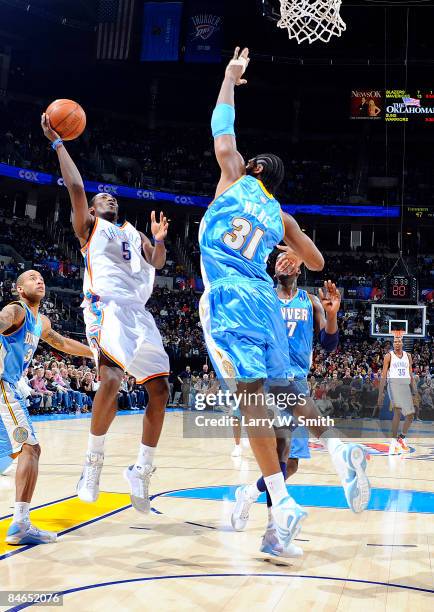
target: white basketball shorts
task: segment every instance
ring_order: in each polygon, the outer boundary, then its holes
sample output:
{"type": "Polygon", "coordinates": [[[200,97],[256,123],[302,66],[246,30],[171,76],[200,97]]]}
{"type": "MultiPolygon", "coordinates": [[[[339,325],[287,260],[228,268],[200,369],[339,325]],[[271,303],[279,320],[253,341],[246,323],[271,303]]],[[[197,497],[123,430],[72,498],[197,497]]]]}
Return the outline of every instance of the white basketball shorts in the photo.
{"type": "Polygon", "coordinates": [[[170,368],[168,355],[164,349],[160,333],[151,314],[147,311],[144,305],[138,304],[128,305],[124,304],[120,305],[112,301],[106,303],[98,301],[89,303],[84,309],[84,318],[88,343],[98,364],[101,352],[126,372],[136,378],[137,383],[142,384],[154,378],[169,375],[170,368]]]}
{"type": "Polygon", "coordinates": [[[388,389],[389,394],[393,408],[397,408],[401,409],[403,415],[406,416],[415,413],[415,410],[410,385],[407,381],[393,380],[389,380],[388,389]]]}

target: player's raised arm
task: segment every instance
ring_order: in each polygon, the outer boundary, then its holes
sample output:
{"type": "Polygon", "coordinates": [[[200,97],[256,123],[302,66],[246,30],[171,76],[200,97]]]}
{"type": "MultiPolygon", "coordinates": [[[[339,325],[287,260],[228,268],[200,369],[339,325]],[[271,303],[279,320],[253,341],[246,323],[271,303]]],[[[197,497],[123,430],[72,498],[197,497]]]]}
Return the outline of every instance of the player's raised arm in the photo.
{"type": "Polygon", "coordinates": [[[23,308],[18,304],[9,304],[0,311],[0,335],[14,327],[19,327],[23,321],[25,317],[25,312],[23,308]]]}
{"type": "Polygon", "coordinates": [[[237,47],[232,58],[227,67],[215,109],[213,113],[211,123],[216,157],[221,170],[221,177],[216,190],[216,198],[235,181],[245,174],[245,162],[237,149],[234,127],[235,117],[235,110],[234,91],[236,86],[243,85],[248,82],[242,77],[249,63],[249,51],[246,47],[240,54],[240,48],[237,47]]]}
{"type": "Polygon", "coordinates": [[[313,304],[314,316],[315,330],[319,337],[321,346],[328,352],[333,352],[337,348],[339,341],[339,336],[337,318],[337,314],[339,310],[341,302],[341,295],[335,284],[330,281],[324,281],[324,288],[319,290],[319,298],[313,295],[310,295],[313,304]]]}
{"type": "Polygon", "coordinates": [[[88,346],[69,338],[63,336],[54,330],[52,328],[50,320],[44,315],[42,315],[42,319],[43,325],[41,337],[44,341],[52,347],[60,351],[71,355],[87,357],[88,358],[93,359],[93,354],[88,346]]]}
{"type": "Polygon", "coordinates": [[[51,142],[58,155],[62,176],[70,196],[72,208],[72,222],[74,231],[82,247],[86,243],[89,237],[91,229],[95,221],[94,217],[89,212],[87,199],[82,178],[79,171],[65,147],[63,142],[57,133],[52,129],[48,115],[44,113],[41,119],[41,124],[44,134],[51,142]]]}
{"type": "MultiPolygon", "coordinates": [[[[309,270],[314,271],[321,271],[324,267],[324,258],[313,242],[300,228],[298,224],[293,217],[286,213],[282,212],[282,216],[285,229],[284,243],[292,249],[309,270]]],[[[279,265],[284,265],[285,258],[282,257],[279,265]]],[[[284,251],[285,247],[277,247],[284,251]]]]}
{"type": "Polygon", "coordinates": [[[151,231],[153,236],[154,246],[153,246],[148,238],[141,232],[139,232],[142,239],[142,250],[147,262],[155,268],[157,269],[161,269],[165,266],[167,254],[164,241],[167,235],[169,223],[163,212],[160,212],[160,218],[157,223],[156,218],[155,211],[151,211],[151,231]]]}

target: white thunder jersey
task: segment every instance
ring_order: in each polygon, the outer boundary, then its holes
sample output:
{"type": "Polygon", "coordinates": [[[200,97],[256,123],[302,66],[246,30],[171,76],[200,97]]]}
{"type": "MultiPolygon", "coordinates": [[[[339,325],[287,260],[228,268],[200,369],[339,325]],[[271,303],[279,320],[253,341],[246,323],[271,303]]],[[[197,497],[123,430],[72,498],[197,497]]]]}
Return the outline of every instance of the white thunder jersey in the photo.
{"type": "Polygon", "coordinates": [[[87,244],[81,249],[85,262],[85,272],[83,288],[85,298],[90,299],[96,296],[103,302],[115,301],[117,304],[128,303],[146,304],[152,292],[155,278],[155,268],[147,263],[142,253],[142,239],[139,232],[128,222],[118,226],[101,218],[96,218],[95,224],[87,244]]]}
{"type": "Polygon", "coordinates": [[[403,355],[400,357],[397,356],[394,351],[390,351],[391,356],[391,360],[390,365],[388,372],[388,378],[393,380],[393,382],[398,381],[404,381],[410,383],[410,364],[409,359],[407,354],[404,350],[403,355]]]}
{"type": "Polygon", "coordinates": [[[142,253],[142,240],[139,232],[128,222],[118,226],[103,219],[97,218],[88,242],[82,250],[86,265],[83,308],[87,339],[97,364],[102,354],[125,371],[134,376],[139,384],[143,384],[152,379],[169,375],[170,370],[169,359],[164,349],[161,337],[153,318],[145,306],[152,292],[156,269],[147,263],[142,253]]]}

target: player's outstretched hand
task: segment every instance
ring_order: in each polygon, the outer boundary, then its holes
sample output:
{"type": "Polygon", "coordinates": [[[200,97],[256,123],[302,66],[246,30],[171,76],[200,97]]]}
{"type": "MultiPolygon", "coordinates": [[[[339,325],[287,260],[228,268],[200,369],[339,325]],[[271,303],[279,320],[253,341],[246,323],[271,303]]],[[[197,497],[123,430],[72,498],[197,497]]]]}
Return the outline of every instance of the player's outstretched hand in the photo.
{"type": "Polygon", "coordinates": [[[339,291],[334,283],[330,280],[324,282],[324,290],[319,288],[319,297],[324,309],[327,314],[336,314],[339,310],[341,302],[341,296],[339,291]]]}
{"type": "Polygon", "coordinates": [[[240,47],[236,47],[233,57],[229,63],[226,69],[226,76],[232,79],[237,86],[247,84],[247,80],[242,78],[245,72],[250,61],[248,48],[244,48],[240,54],[240,47]]]}
{"type": "Polygon", "coordinates": [[[155,240],[159,241],[163,241],[166,237],[168,231],[169,223],[167,219],[161,211],[160,214],[160,219],[158,223],[156,220],[156,216],[155,211],[151,211],[151,231],[153,236],[155,240]]]}
{"type": "Polygon", "coordinates": [[[286,275],[291,276],[298,270],[303,262],[302,260],[290,247],[281,245],[277,245],[277,248],[282,252],[277,258],[275,271],[277,275],[281,273],[286,275]]]}
{"type": "Polygon", "coordinates": [[[45,113],[43,113],[41,119],[41,126],[45,136],[52,142],[53,142],[59,138],[59,134],[51,127],[49,116],[45,113]]]}

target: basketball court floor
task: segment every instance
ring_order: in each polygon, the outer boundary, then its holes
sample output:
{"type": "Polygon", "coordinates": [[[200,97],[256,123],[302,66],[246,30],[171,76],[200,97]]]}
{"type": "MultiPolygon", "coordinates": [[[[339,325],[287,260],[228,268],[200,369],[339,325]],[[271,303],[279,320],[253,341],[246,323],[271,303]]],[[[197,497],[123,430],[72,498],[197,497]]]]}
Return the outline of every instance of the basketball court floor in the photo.
{"type": "MultiPolygon", "coordinates": [[[[344,498],[327,453],[317,444],[312,444],[312,459],[301,461],[298,474],[293,478],[291,491],[296,500],[308,508],[309,514],[297,542],[306,552],[301,560],[267,559],[258,551],[266,520],[266,504],[255,504],[247,530],[238,534],[230,528],[230,514],[235,485],[255,480],[258,469],[248,446],[241,458],[231,459],[232,440],[187,439],[182,436],[182,412],[169,412],[156,462],[157,470],[152,480],[153,513],[141,516],[130,505],[122,471],[135,457],[141,429],[141,414],[124,414],[117,417],[109,434],[100,498],[96,504],[81,503],[75,495],[75,486],[80,473],[90,421],[86,418],[71,418],[36,422],[42,448],[40,475],[33,504],[32,520],[41,527],[61,533],[56,545],[15,548],[3,544],[13,500],[13,475],[0,477],[0,591],[47,590],[64,593],[63,609],[84,611],[121,610],[268,610],[363,611],[378,612],[434,610],[434,492],[434,439],[419,439],[406,455],[388,457],[387,446],[377,439],[372,445],[369,472],[374,489],[369,511],[357,516],[344,507],[344,498]]],[[[3,599],[1,610],[17,610],[26,607],[3,599]]]]}

